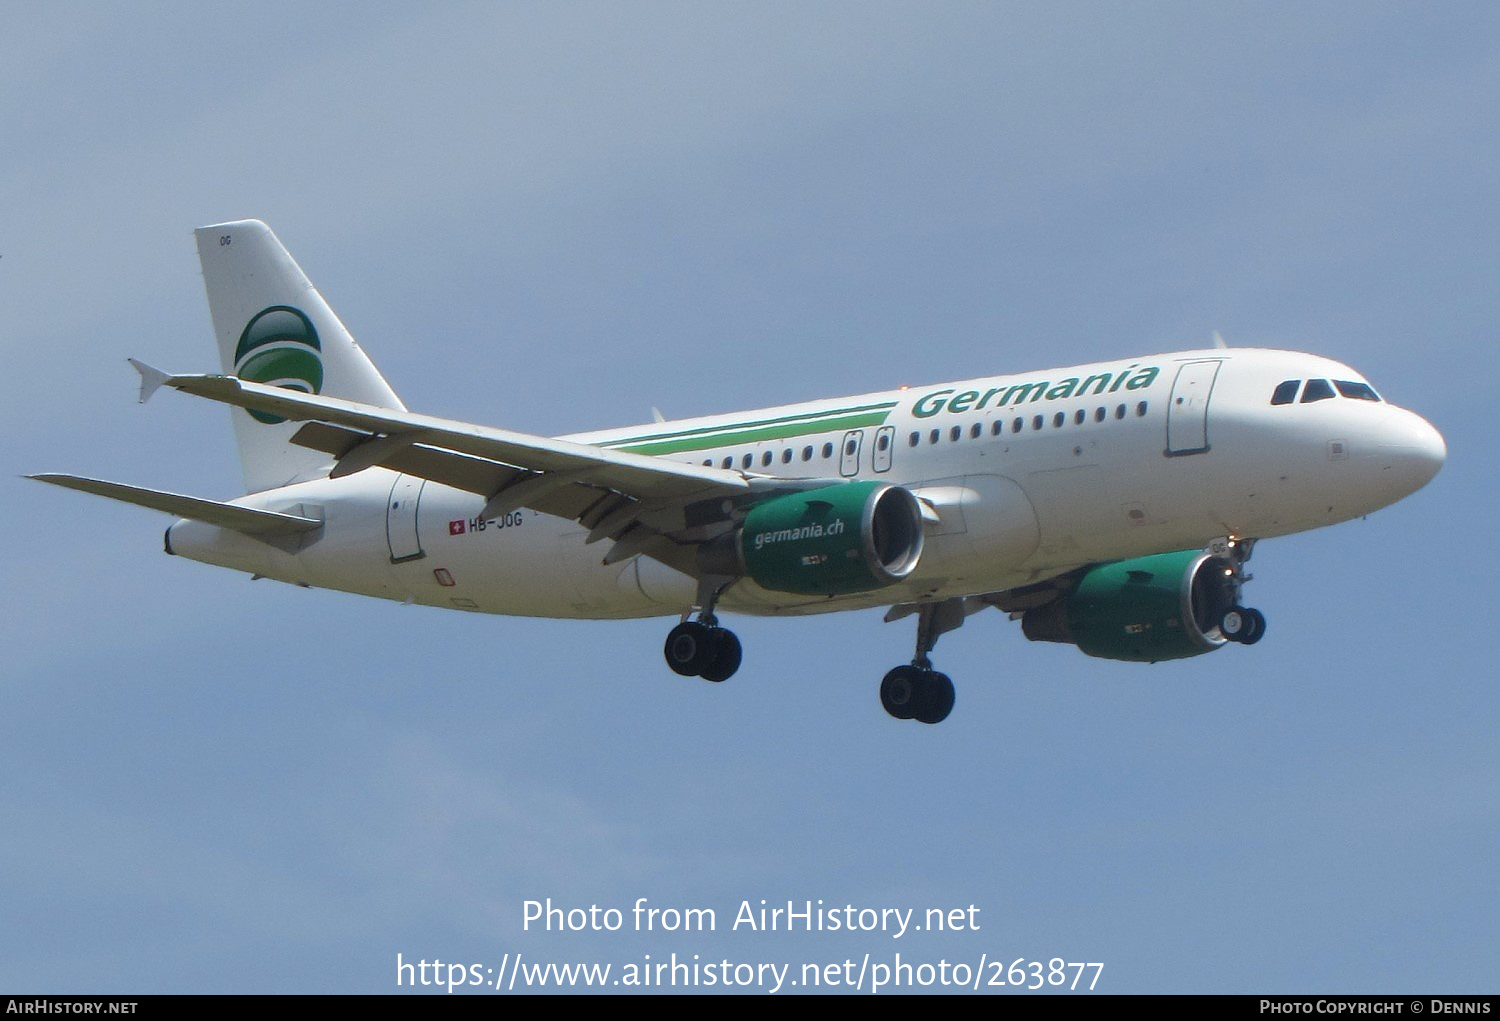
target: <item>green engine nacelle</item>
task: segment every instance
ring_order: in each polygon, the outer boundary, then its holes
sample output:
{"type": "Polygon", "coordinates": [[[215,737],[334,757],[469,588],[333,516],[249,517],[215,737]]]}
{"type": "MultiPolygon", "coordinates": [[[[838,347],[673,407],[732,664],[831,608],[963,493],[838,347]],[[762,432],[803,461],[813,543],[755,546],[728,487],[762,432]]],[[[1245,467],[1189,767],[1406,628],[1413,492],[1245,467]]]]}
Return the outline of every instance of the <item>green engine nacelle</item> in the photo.
{"type": "Polygon", "coordinates": [[[1188,657],[1214,650],[1226,642],[1217,627],[1224,611],[1235,605],[1238,582],[1234,567],[1229,560],[1199,550],[1150,556],[1096,567],[1084,574],[1072,594],[1023,614],[1023,631],[1029,639],[1072,643],[1089,656],[1120,660],[1149,662],[1188,657]]]}
{"type": "Polygon", "coordinates": [[[767,590],[808,595],[838,595],[872,590],[901,581],[917,566],[923,545],[922,513],[915,496],[903,488],[880,482],[858,482],[773,498],[751,508],[736,539],[743,573],[767,590]]]}

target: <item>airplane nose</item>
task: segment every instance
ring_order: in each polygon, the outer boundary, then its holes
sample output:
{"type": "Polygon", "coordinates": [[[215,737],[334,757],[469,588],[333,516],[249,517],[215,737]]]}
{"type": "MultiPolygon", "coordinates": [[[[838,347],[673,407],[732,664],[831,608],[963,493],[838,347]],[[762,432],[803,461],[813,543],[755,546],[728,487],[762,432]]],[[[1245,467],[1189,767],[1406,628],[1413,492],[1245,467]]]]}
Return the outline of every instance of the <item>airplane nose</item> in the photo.
{"type": "Polygon", "coordinates": [[[1446,459],[1447,449],[1442,435],[1427,421],[1414,413],[1402,412],[1400,420],[1386,437],[1381,446],[1388,472],[1400,480],[1401,487],[1407,493],[1414,492],[1427,484],[1438,472],[1446,459]]]}
{"type": "Polygon", "coordinates": [[[1422,429],[1422,437],[1418,445],[1418,456],[1428,467],[1428,480],[1435,476],[1445,461],[1447,452],[1445,442],[1438,430],[1425,420],[1418,418],[1422,429]]]}

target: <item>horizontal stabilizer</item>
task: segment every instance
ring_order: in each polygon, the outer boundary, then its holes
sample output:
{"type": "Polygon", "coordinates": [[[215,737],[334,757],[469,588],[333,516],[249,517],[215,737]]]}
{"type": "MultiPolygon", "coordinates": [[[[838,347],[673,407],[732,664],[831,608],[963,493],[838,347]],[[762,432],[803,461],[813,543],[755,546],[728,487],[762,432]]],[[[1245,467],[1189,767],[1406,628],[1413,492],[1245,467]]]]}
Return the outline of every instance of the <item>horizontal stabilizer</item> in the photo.
{"type": "Polygon", "coordinates": [[[126,359],[137,371],[141,377],[140,392],[138,402],[142,404],[146,403],[159,387],[169,379],[170,375],[134,358],[126,359]]]}
{"type": "Polygon", "coordinates": [[[314,530],[322,526],[321,520],[297,515],[255,509],[172,493],[99,480],[60,474],[40,474],[27,477],[40,481],[133,504],[154,510],[259,537],[295,534],[314,530]]]}

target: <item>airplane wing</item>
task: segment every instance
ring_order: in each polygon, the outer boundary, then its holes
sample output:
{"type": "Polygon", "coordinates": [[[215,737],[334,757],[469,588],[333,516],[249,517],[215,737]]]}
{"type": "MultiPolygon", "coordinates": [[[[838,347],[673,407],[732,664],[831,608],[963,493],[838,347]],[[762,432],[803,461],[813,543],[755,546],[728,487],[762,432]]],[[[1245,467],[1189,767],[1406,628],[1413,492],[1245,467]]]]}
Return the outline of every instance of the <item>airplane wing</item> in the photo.
{"type": "Polygon", "coordinates": [[[681,534],[714,518],[724,520],[721,509],[703,518],[693,507],[721,507],[724,500],[745,497],[755,488],[750,480],[737,472],[678,462],[586,444],[518,433],[311,394],[222,375],[171,375],[131,360],[142,375],[142,401],[161,385],[229,405],[306,423],[292,441],[335,457],[331,477],[341,477],[377,465],[486,496],[488,502],[480,515],[489,518],[523,507],[577,519],[590,530],[589,542],[608,537],[617,541],[604,560],[611,563],[642,552],[696,575],[688,544],[696,543],[681,534]]]}
{"type": "Polygon", "coordinates": [[[354,460],[344,471],[335,470],[335,477],[384,462],[387,452],[417,442],[538,472],[581,472],[580,479],[628,492],[655,496],[738,495],[749,489],[746,479],[734,472],[675,462],[563,440],[547,438],[370,406],[220,375],[168,375],[161,383],[186,393],[296,421],[325,422],[370,434],[371,449],[355,448],[340,461],[354,460]]]}
{"type": "Polygon", "coordinates": [[[320,520],[300,515],[255,509],[173,493],[83,477],[63,474],[36,474],[28,478],[133,504],[179,517],[192,519],[258,537],[286,536],[315,530],[323,525],[320,520]]]}

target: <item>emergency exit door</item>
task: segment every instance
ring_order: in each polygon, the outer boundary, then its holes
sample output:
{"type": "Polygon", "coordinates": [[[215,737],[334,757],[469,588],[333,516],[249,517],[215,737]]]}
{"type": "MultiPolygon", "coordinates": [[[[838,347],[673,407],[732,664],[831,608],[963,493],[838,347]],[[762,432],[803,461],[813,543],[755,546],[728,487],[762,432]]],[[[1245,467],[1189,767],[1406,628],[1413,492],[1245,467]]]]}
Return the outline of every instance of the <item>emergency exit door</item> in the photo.
{"type": "Polygon", "coordinates": [[[840,474],[845,477],[852,477],[858,474],[863,437],[863,430],[855,430],[846,432],[840,453],[840,474]]]}

